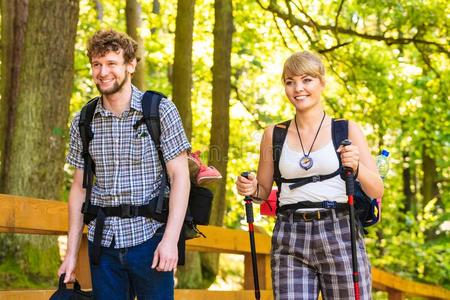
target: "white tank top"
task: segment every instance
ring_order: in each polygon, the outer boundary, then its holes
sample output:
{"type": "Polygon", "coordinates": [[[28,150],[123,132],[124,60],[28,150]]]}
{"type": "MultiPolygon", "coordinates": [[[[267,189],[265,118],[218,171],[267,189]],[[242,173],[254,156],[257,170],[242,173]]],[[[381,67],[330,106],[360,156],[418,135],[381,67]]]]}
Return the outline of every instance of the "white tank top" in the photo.
{"type": "MultiPolygon", "coordinates": [[[[309,154],[313,161],[313,166],[307,171],[300,167],[299,162],[303,155],[303,153],[295,151],[289,148],[286,137],[281,154],[279,166],[280,172],[282,177],[287,179],[329,174],[334,172],[339,168],[339,163],[332,140],[327,145],[309,154]]],[[[345,188],[345,183],[339,175],[332,178],[322,181],[307,184],[292,190],[289,189],[289,183],[283,183],[281,189],[279,200],[281,205],[293,204],[302,201],[321,202],[326,200],[347,203],[347,198],[345,188]]]]}

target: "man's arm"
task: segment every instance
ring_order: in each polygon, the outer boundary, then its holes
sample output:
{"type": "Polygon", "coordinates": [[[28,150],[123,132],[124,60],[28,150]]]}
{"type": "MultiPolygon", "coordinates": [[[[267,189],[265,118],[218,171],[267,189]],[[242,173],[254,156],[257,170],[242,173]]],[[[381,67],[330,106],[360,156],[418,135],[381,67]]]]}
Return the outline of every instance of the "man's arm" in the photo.
{"type": "Polygon", "coordinates": [[[85,197],[85,191],[82,186],[83,178],[83,169],[76,169],[74,174],[69,196],[68,211],[69,209],[69,224],[67,250],[65,258],[58,271],[58,276],[66,272],[64,283],[75,281],[75,270],[83,229],[83,216],[81,212],[81,208],[85,197]]]}
{"type": "Polygon", "coordinates": [[[168,219],[163,237],[155,252],[152,267],[157,269],[159,271],[171,271],[176,268],[178,260],[178,250],[177,246],[180,234],[186,213],[190,188],[189,170],[188,169],[187,155],[185,150],[173,159],[167,162],[166,165],[167,171],[171,186],[169,202],[169,212],[168,219]]]}

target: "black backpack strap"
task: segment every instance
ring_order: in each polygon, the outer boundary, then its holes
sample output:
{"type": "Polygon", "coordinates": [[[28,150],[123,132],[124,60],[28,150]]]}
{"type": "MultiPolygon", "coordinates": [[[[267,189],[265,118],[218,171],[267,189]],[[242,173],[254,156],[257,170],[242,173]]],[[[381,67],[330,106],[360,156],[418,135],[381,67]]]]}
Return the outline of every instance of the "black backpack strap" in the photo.
{"type": "Polygon", "coordinates": [[[159,112],[159,106],[162,99],[167,97],[161,93],[154,91],[146,91],[143,96],[141,101],[142,105],[143,115],[142,119],[137,122],[134,126],[134,129],[138,127],[143,123],[145,123],[148,130],[157,150],[158,156],[163,170],[162,181],[160,188],[157,205],[156,206],[156,213],[162,213],[164,202],[164,198],[166,186],[170,186],[167,177],[167,172],[161,147],[161,143],[160,139],[161,133],[160,117],[159,112]]]}
{"type": "Polygon", "coordinates": [[[312,183],[318,182],[330,179],[338,175],[340,175],[341,171],[341,168],[339,168],[334,172],[329,174],[323,175],[316,175],[308,177],[287,179],[283,178],[282,178],[281,182],[284,183],[291,183],[289,186],[290,190],[292,190],[300,187],[307,184],[312,183]]]}
{"type": "MultiPolygon", "coordinates": [[[[335,150],[337,150],[339,147],[342,141],[348,138],[348,120],[342,119],[334,119],[333,117],[332,122],[332,139],[335,150]]],[[[336,152],[337,157],[339,162],[339,167],[341,170],[341,177],[344,181],[344,177],[341,159],[339,153],[336,152]]]]}
{"type": "Polygon", "coordinates": [[[289,120],[275,125],[273,130],[272,143],[273,158],[274,170],[273,178],[276,183],[278,189],[277,194],[277,209],[279,206],[279,202],[278,200],[281,189],[282,179],[281,174],[279,168],[279,164],[283,147],[291,120],[289,120]]]}
{"type": "Polygon", "coordinates": [[[95,174],[95,165],[93,160],[89,152],[89,145],[94,136],[92,130],[91,125],[94,115],[95,110],[99,101],[99,97],[96,97],[88,102],[82,109],[80,113],[79,121],[78,125],[81,139],[82,143],[82,155],[84,160],[83,181],[83,188],[86,189],[85,197],[85,201],[83,204],[82,212],[84,215],[84,223],[88,224],[92,220],[96,217],[92,216],[87,213],[90,205],[94,174],[95,174]]]}
{"type": "MultiPolygon", "coordinates": [[[[146,125],[157,150],[159,159],[163,170],[162,181],[156,205],[155,212],[158,214],[162,213],[166,186],[170,187],[170,183],[167,178],[167,171],[161,147],[161,143],[160,139],[161,133],[160,117],[159,112],[159,106],[162,98],[167,98],[164,94],[150,90],[145,92],[142,98],[142,102],[143,118],[134,125],[134,129],[144,122],[146,125]]],[[[177,245],[178,247],[178,265],[184,265],[185,261],[185,233],[183,228],[180,233],[180,237],[177,245]]]]}

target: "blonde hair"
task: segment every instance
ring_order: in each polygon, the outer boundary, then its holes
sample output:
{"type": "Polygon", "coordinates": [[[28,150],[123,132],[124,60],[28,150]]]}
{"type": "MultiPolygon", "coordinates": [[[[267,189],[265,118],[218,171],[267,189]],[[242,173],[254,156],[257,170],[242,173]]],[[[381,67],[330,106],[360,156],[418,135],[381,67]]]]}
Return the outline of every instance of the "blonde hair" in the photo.
{"type": "Polygon", "coordinates": [[[305,51],[301,52],[297,52],[293,54],[285,61],[282,74],[282,78],[283,85],[287,77],[304,75],[305,74],[320,79],[320,81],[324,82],[325,73],[325,69],[323,64],[320,58],[312,53],[305,51]]]}

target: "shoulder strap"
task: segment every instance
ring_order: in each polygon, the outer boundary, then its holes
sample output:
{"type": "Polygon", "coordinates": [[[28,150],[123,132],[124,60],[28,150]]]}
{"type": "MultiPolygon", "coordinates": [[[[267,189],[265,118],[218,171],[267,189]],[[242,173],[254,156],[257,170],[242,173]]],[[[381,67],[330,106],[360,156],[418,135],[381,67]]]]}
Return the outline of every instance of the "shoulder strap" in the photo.
{"type": "Polygon", "coordinates": [[[273,178],[276,183],[277,187],[277,209],[279,206],[279,197],[281,189],[282,180],[281,175],[279,168],[279,164],[281,156],[282,150],[286,137],[291,120],[288,120],[281,123],[279,123],[274,126],[272,140],[272,146],[274,170],[273,178]]]}
{"type": "Polygon", "coordinates": [[[348,138],[348,120],[342,119],[332,119],[332,138],[335,149],[337,150],[340,145],[340,143],[344,140],[348,138]]]}
{"type": "MultiPolygon", "coordinates": [[[[336,151],[339,147],[342,141],[348,138],[348,120],[342,119],[334,119],[333,117],[332,122],[332,136],[333,144],[336,151]]],[[[341,169],[342,164],[341,159],[339,153],[336,152],[337,157],[339,162],[339,168],[341,169]]],[[[341,176],[344,180],[343,176],[343,172],[341,172],[341,176]]]]}
{"type": "MultiPolygon", "coordinates": [[[[85,202],[83,205],[83,212],[86,217],[87,210],[90,206],[91,194],[93,184],[93,180],[95,172],[95,165],[89,152],[89,145],[94,136],[91,128],[91,124],[93,119],[94,113],[99,100],[99,96],[90,100],[81,110],[78,125],[81,139],[82,143],[82,155],[84,160],[83,181],[83,188],[86,189],[85,198],[85,202]]],[[[85,217],[85,221],[88,221],[85,217]]]]}
{"type": "Polygon", "coordinates": [[[279,164],[284,143],[291,120],[289,120],[275,125],[273,130],[272,143],[273,156],[274,170],[274,179],[276,182],[281,184],[281,174],[279,168],[279,164]]]}
{"type": "Polygon", "coordinates": [[[164,198],[166,186],[171,186],[167,179],[167,172],[165,163],[161,147],[161,140],[160,142],[161,130],[159,108],[162,99],[167,97],[161,93],[154,91],[149,90],[144,93],[141,103],[142,102],[143,118],[137,122],[134,126],[135,128],[144,122],[145,122],[147,129],[148,130],[157,150],[159,160],[163,170],[162,182],[160,188],[157,205],[156,206],[156,212],[161,213],[163,209],[164,202],[164,198]]]}

